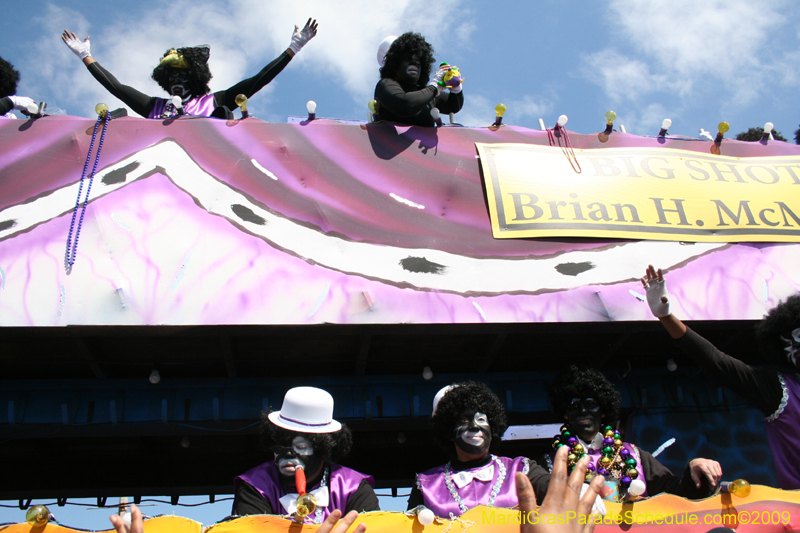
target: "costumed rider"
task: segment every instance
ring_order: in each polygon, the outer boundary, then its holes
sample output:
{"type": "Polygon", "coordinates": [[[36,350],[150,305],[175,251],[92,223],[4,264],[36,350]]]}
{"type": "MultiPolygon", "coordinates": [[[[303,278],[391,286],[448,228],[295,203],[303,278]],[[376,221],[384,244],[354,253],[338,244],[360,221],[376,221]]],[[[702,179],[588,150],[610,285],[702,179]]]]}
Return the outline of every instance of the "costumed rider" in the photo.
{"type": "Polygon", "coordinates": [[[624,442],[620,433],[612,428],[620,417],[621,395],[600,371],[573,365],[560,373],[549,390],[550,400],[555,414],[567,420],[553,444],[554,450],[544,457],[548,467],[552,471],[552,461],[558,448],[566,445],[569,449],[569,459],[570,469],[584,454],[589,456],[587,480],[597,474],[604,475],[606,482],[605,498],[614,501],[627,500],[650,496],[665,492],[693,499],[703,498],[712,495],[722,476],[721,466],[716,461],[700,458],[693,459],[688,463],[682,476],[676,476],[649,453],[628,442],[624,442]]]}
{"type": "Polygon", "coordinates": [[[408,502],[408,509],[414,509],[421,505],[431,510],[438,517],[459,516],[479,505],[511,508],[518,504],[515,477],[515,473],[521,472],[531,480],[537,497],[541,502],[546,494],[550,476],[540,465],[525,457],[510,458],[497,456],[490,453],[490,447],[499,442],[507,427],[505,411],[499,399],[485,384],[478,382],[462,382],[445,387],[438,392],[433,402],[432,428],[434,440],[451,459],[447,464],[417,474],[408,502]]]}
{"type": "Polygon", "coordinates": [[[255,75],[224,90],[211,93],[208,84],[212,76],[207,64],[211,49],[207,45],[167,50],[152,73],[152,77],[172,98],[168,99],[146,95],[131,87],[121,83],[91,56],[89,36],[81,42],[74,33],[64,30],[62,40],[83,62],[91,74],[114,96],[118,98],[138,114],[147,118],[167,118],[180,114],[173,102],[175,96],[180,98],[182,110],[188,115],[209,116],[220,118],[230,118],[236,106],[236,96],[243,93],[248,99],[274,79],[300,50],[318,32],[316,20],[309,19],[302,29],[295,26],[290,45],[284,52],[255,75]]]}
{"type": "Polygon", "coordinates": [[[641,281],[646,290],[648,303],[653,314],[657,317],[681,350],[688,355],[708,374],[745,399],[764,414],[767,434],[779,487],[786,490],[800,489],[800,464],[797,460],[797,451],[800,447],[800,376],[797,371],[800,364],[800,294],[792,295],[772,309],[755,328],[759,348],[768,364],[776,365],[778,369],[751,366],[722,352],[687,326],[670,312],[670,299],[662,271],[650,265],[641,281]]]}
{"type": "Polygon", "coordinates": [[[9,118],[18,118],[11,112],[16,109],[24,114],[33,114],[38,111],[38,107],[36,103],[33,99],[23,96],[16,95],[17,85],[20,79],[20,74],[9,62],[0,57],[0,117],[9,118]]]}
{"type": "Polygon", "coordinates": [[[435,107],[443,114],[456,113],[463,108],[462,75],[451,77],[451,70],[458,70],[444,63],[437,70],[431,81],[430,77],[432,65],[435,61],[433,48],[420,33],[407,32],[399,37],[389,36],[381,44],[378,51],[378,59],[381,79],[376,86],[374,96],[380,105],[379,113],[380,119],[407,124],[431,127],[435,125],[435,121],[430,111],[435,107]]]}
{"type": "Polygon", "coordinates": [[[352,510],[360,512],[379,510],[379,503],[374,491],[374,478],[335,463],[349,452],[352,444],[352,435],[347,427],[332,418],[334,402],[332,396],[324,390],[312,387],[295,387],[286,392],[280,412],[262,412],[262,435],[268,435],[274,459],[260,465],[235,478],[234,483],[235,497],[231,514],[239,516],[257,514],[295,514],[298,492],[295,482],[298,468],[304,470],[308,490],[316,499],[316,510],[304,518],[306,523],[320,524],[337,508],[343,515],[352,510]]]}

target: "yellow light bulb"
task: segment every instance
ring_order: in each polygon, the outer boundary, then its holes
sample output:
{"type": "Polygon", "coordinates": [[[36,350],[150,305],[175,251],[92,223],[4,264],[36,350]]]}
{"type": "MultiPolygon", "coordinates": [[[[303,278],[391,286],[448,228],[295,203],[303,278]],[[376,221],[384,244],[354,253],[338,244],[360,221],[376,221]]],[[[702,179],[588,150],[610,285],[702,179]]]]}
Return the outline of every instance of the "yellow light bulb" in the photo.
{"type": "Polygon", "coordinates": [[[496,116],[501,117],[503,117],[505,112],[506,112],[506,107],[503,103],[499,103],[495,108],[496,116]]]}
{"type": "Polygon", "coordinates": [[[96,113],[100,116],[104,117],[107,115],[108,111],[108,107],[106,104],[102,103],[98,103],[95,108],[96,113]]]}
{"type": "Polygon", "coordinates": [[[728,484],[728,492],[742,498],[749,496],[751,489],[750,483],[743,479],[738,479],[728,484]]]}
{"type": "Polygon", "coordinates": [[[296,505],[297,509],[296,513],[299,518],[303,518],[312,513],[316,510],[317,505],[315,497],[309,493],[304,493],[297,498],[296,505]]]}
{"type": "Polygon", "coordinates": [[[37,505],[28,509],[26,513],[26,522],[33,527],[41,527],[47,524],[50,517],[50,513],[46,506],[41,505],[37,505]]]}
{"type": "Polygon", "coordinates": [[[604,116],[606,120],[608,125],[613,124],[613,123],[617,117],[617,114],[612,110],[610,110],[606,112],[604,116]]]}
{"type": "Polygon", "coordinates": [[[243,94],[239,94],[235,97],[235,101],[236,105],[240,107],[242,111],[246,111],[247,109],[246,105],[248,100],[246,96],[243,94]]]}
{"type": "Polygon", "coordinates": [[[368,106],[369,110],[375,115],[378,115],[380,106],[378,101],[376,99],[372,99],[374,100],[369,101],[368,106]]]}
{"type": "Polygon", "coordinates": [[[726,122],[720,122],[718,126],[718,131],[723,134],[729,131],[730,127],[730,125],[726,122]]]}

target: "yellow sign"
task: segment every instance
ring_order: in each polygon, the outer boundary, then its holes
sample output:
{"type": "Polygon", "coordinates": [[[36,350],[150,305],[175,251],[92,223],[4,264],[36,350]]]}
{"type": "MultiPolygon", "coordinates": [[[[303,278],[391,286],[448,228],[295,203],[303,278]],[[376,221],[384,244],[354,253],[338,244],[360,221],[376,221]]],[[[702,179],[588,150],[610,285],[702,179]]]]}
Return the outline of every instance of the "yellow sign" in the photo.
{"type": "Polygon", "coordinates": [[[510,238],[567,236],[713,242],[745,242],[749,241],[800,242],[800,156],[762,157],[726,157],[674,149],[622,148],[574,150],[583,173],[576,173],[559,147],[519,144],[476,144],[482,165],[494,238],[510,238]]]}

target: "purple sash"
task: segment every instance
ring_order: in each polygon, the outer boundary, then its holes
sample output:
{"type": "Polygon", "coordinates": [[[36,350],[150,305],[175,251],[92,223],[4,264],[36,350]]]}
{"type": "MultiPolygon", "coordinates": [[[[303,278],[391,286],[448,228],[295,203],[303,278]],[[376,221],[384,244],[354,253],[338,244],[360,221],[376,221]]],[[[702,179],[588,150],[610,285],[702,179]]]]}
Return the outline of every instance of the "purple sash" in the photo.
{"type": "MultiPolygon", "coordinates": [[[[246,482],[257,490],[269,504],[275,514],[287,514],[287,510],[280,504],[280,498],[287,494],[280,481],[280,475],[273,460],[258,466],[235,478],[234,483],[234,492],[238,491],[239,483],[246,482]]],[[[325,466],[329,469],[328,485],[330,496],[329,505],[322,510],[322,520],[328,517],[334,509],[338,509],[344,514],[350,495],[354,493],[365,478],[374,488],[374,480],[372,476],[368,476],[351,469],[335,464],[325,466]]],[[[315,523],[315,514],[307,516],[305,522],[311,524],[315,523]]],[[[309,492],[320,487],[319,481],[316,485],[308,488],[309,492]]]]}
{"type": "Polygon", "coordinates": [[[800,447],[800,407],[797,402],[800,397],[800,377],[796,374],[779,374],[779,376],[783,390],[783,396],[780,406],[771,416],[766,418],[766,431],[773,458],[776,474],[780,488],[787,490],[800,489],[800,464],[797,460],[797,452],[800,447]]]}
{"type": "MultiPolygon", "coordinates": [[[[214,99],[214,93],[190,99],[184,106],[184,110],[188,115],[199,116],[211,116],[215,108],[214,99]]],[[[163,98],[156,98],[155,106],[148,117],[152,119],[167,118],[178,115],[171,101],[163,98]]]]}
{"type": "MultiPolygon", "coordinates": [[[[436,516],[445,518],[451,515],[458,516],[464,513],[446,485],[444,472],[445,464],[417,475],[417,487],[423,495],[424,505],[433,511],[436,516]]],[[[454,484],[452,485],[465,506],[470,509],[479,505],[489,505],[493,488],[498,482],[501,470],[493,459],[489,464],[465,471],[473,472],[494,466],[494,473],[491,481],[481,481],[475,478],[467,485],[460,489],[454,484]]],[[[522,457],[512,459],[504,457],[497,457],[505,469],[505,476],[501,483],[493,504],[496,507],[512,508],[518,505],[516,490],[515,473],[520,472],[527,474],[529,467],[529,459],[522,457]]]]}

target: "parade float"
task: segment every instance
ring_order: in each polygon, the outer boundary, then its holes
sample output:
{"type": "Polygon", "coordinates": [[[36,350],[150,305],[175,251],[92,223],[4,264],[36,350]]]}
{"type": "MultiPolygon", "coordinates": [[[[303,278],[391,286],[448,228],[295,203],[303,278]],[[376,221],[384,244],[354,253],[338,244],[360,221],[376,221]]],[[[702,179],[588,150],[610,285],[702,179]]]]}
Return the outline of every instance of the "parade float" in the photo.
{"type": "MultiPolygon", "coordinates": [[[[539,457],[553,436],[535,429],[555,423],[544,392],[554,372],[568,361],[602,366],[623,392],[626,435],[647,450],[676,438],[659,460],[679,471],[688,456],[718,457],[726,472],[762,485],[776,485],[761,418],[737,396],[708,381],[687,360],[666,371],[676,351],[649,312],[639,279],[650,262],[670,271],[675,309],[721,348],[749,362],[758,361],[748,332],[754,321],[800,286],[800,147],[777,141],[700,140],[663,134],[647,138],[613,130],[590,134],[570,133],[563,123],[537,131],[498,122],[486,128],[404,126],[383,122],[363,124],[309,118],[284,124],[191,117],[161,119],[50,117],[0,121],[0,380],[0,433],[8,474],[0,497],[29,506],[32,500],[122,496],[207,494],[230,494],[232,477],[265,460],[256,440],[259,412],[277,403],[289,387],[312,383],[333,393],[337,416],[352,427],[356,446],[347,464],[376,476],[378,488],[409,487],[414,474],[440,462],[426,431],[432,397],[441,386],[461,378],[488,382],[504,401],[516,433],[506,434],[506,453],[539,457]],[[47,464],[47,476],[27,476],[30,463],[47,464]],[[122,457],[134,477],[112,476],[122,457]]],[[[748,498],[720,495],[697,503],[666,495],[638,503],[609,504],[611,516],[633,513],[616,524],[601,524],[597,530],[674,528],[636,517],[662,515],[700,517],[687,531],[709,531],[705,516],[737,516],[742,531],[776,531],[775,523],[744,526],[743,513],[778,512],[782,529],[798,528],[796,493],[756,485],[748,498]]],[[[424,530],[514,531],[514,511],[479,508],[455,521],[441,519],[424,530]]],[[[276,517],[250,517],[214,525],[217,531],[294,531],[299,527],[276,517]]],[[[421,531],[412,515],[371,512],[361,518],[372,531],[421,531]]],[[[145,530],[200,530],[200,525],[177,517],[147,520],[145,530]]],[[[65,529],[50,522],[40,530],[65,529]]]]}

